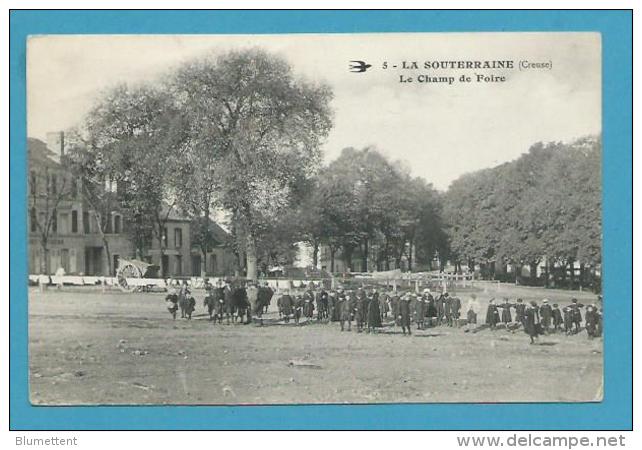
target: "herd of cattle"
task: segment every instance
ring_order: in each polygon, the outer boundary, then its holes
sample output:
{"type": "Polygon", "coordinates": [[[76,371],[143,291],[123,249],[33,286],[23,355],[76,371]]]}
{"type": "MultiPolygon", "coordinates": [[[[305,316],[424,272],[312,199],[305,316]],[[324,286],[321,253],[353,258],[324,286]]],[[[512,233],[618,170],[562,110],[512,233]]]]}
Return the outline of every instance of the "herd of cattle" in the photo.
{"type": "MultiPolygon", "coordinates": [[[[505,299],[503,304],[496,305],[492,299],[489,303],[484,324],[477,326],[477,314],[470,301],[465,318],[461,318],[462,304],[461,299],[446,292],[433,296],[429,288],[420,293],[409,292],[401,293],[391,290],[378,291],[377,287],[346,290],[342,289],[328,290],[310,285],[306,290],[287,289],[278,293],[276,302],[280,320],[287,323],[293,320],[297,325],[302,318],[324,321],[340,322],[341,330],[351,331],[353,321],[359,331],[374,331],[382,326],[390,314],[395,324],[400,326],[404,334],[411,334],[411,321],[419,330],[430,326],[445,325],[453,327],[468,325],[467,331],[477,332],[487,328],[494,329],[500,324],[510,331],[522,327],[533,338],[550,331],[564,331],[568,334],[574,334],[580,331],[581,314],[579,309],[585,306],[575,301],[560,310],[557,304],[550,306],[545,298],[540,306],[535,302],[524,304],[519,298],[515,304],[505,299]],[[511,309],[515,310],[514,321],[511,313],[511,309]]],[[[276,292],[266,284],[262,285],[226,282],[215,287],[206,281],[204,286],[206,293],[203,303],[213,323],[232,322],[251,323],[254,318],[263,326],[263,314],[267,312],[276,292]]],[[[179,309],[182,317],[190,320],[197,304],[185,282],[176,291],[168,294],[166,298],[171,315],[175,320],[179,309]]],[[[586,307],[585,329],[590,338],[602,335],[602,311],[593,304],[586,307]]]]}

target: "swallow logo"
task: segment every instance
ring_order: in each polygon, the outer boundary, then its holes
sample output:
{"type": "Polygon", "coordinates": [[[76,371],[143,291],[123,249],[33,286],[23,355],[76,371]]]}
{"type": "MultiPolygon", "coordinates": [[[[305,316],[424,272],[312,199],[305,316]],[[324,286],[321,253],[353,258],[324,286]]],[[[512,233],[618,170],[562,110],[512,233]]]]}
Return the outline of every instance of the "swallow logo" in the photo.
{"type": "Polygon", "coordinates": [[[349,69],[351,72],[358,73],[362,73],[364,72],[369,68],[373,66],[363,61],[350,61],[350,65],[349,69]]]}

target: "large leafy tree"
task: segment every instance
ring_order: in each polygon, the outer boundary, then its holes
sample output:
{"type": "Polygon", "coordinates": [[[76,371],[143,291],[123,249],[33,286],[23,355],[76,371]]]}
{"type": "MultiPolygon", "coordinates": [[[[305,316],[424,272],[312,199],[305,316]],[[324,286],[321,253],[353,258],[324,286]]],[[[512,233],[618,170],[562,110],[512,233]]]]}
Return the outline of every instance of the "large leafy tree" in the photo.
{"type": "Polygon", "coordinates": [[[146,85],[132,86],[122,84],[109,89],[101,95],[81,125],[75,130],[70,157],[73,161],[75,170],[83,180],[83,196],[94,212],[111,272],[111,259],[106,232],[111,213],[118,208],[124,213],[129,232],[135,245],[135,253],[142,253],[149,237],[154,236],[159,242],[161,271],[163,273],[164,230],[174,203],[172,178],[176,175],[175,161],[180,160],[180,144],[182,140],[182,118],[172,101],[163,90],[146,85]]]}
{"type": "Polygon", "coordinates": [[[196,123],[207,125],[206,129],[196,126],[189,127],[192,136],[200,135],[193,146],[215,155],[213,168],[218,200],[223,207],[231,212],[236,237],[246,256],[248,278],[255,279],[257,275],[257,240],[264,237],[278,217],[291,204],[299,183],[313,175],[320,161],[320,146],[331,128],[330,89],[323,85],[316,85],[295,77],[290,66],[285,60],[258,49],[251,49],[204,57],[193,61],[178,69],[172,82],[178,101],[190,109],[187,116],[196,123]]]}

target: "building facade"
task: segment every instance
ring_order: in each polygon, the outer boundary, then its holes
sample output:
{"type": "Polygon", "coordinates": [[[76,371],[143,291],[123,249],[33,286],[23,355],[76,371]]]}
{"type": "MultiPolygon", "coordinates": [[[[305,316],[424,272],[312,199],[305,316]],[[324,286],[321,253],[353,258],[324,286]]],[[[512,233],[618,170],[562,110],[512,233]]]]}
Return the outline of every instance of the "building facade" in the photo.
{"type": "MultiPolygon", "coordinates": [[[[29,181],[28,192],[29,274],[55,274],[61,267],[66,274],[101,276],[114,276],[120,260],[134,258],[135,251],[127,231],[127,224],[115,201],[115,206],[101,232],[96,214],[82,197],[82,180],[75,178],[70,168],[65,152],[64,132],[47,133],[47,142],[32,138],[28,138],[29,181]],[[111,264],[108,265],[103,235],[108,245],[111,264]]],[[[161,241],[152,238],[143,256],[144,260],[163,268],[162,277],[188,277],[201,275],[200,254],[195,255],[190,236],[190,220],[173,210],[167,213],[161,241]]],[[[207,275],[227,275],[233,272],[233,256],[224,245],[227,233],[216,224],[217,244],[208,255],[207,275]]]]}

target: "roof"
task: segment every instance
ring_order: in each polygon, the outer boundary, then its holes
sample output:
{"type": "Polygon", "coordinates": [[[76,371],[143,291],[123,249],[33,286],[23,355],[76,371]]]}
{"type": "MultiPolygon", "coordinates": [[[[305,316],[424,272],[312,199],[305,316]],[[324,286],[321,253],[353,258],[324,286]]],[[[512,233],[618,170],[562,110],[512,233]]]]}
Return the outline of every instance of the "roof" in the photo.
{"type": "Polygon", "coordinates": [[[29,166],[32,167],[36,164],[43,163],[50,165],[61,166],[60,161],[60,156],[54,152],[48,149],[46,143],[36,138],[27,137],[27,148],[29,160],[29,166]]]}
{"type": "Polygon", "coordinates": [[[170,207],[170,205],[163,203],[161,207],[161,217],[167,217],[167,221],[174,221],[191,222],[191,219],[185,215],[180,214],[179,210],[175,207],[170,207]]]}

